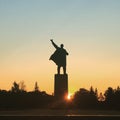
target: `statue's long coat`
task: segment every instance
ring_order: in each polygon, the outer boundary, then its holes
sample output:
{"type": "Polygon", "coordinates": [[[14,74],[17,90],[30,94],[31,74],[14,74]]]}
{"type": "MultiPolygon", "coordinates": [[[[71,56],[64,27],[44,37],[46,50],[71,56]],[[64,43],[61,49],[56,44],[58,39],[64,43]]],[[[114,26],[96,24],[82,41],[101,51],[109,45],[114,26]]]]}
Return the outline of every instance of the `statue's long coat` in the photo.
{"type": "Polygon", "coordinates": [[[61,66],[66,66],[66,55],[68,55],[68,54],[65,49],[57,48],[59,49],[55,49],[57,50],[51,55],[50,60],[54,61],[56,64],[56,65],[61,66]]]}

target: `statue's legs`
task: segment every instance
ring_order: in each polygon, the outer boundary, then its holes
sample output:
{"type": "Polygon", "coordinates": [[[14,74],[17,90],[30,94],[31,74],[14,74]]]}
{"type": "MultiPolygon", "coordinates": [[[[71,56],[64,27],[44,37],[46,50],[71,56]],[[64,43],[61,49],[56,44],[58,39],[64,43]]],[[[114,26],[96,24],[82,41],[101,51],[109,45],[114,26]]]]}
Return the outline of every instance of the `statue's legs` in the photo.
{"type": "Polygon", "coordinates": [[[60,67],[62,66],[58,66],[57,69],[58,74],[60,74],[60,67]]]}
{"type": "Polygon", "coordinates": [[[58,66],[57,69],[58,74],[60,74],[60,68],[63,67],[63,73],[66,74],[66,66],[58,66]]]}
{"type": "Polygon", "coordinates": [[[63,71],[65,75],[66,73],[66,66],[63,66],[63,71]]]}

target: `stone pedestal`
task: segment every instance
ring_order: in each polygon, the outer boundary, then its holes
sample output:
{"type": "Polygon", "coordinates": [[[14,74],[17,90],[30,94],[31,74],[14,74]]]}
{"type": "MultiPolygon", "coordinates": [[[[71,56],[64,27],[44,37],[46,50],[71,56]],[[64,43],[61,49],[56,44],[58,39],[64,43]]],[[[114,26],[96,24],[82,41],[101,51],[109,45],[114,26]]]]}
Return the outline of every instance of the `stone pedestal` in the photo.
{"type": "Polygon", "coordinates": [[[54,81],[54,95],[56,98],[65,99],[63,98],[67,97],[68,93],[68,75],[66,74],[55,74],[54,81]]]}

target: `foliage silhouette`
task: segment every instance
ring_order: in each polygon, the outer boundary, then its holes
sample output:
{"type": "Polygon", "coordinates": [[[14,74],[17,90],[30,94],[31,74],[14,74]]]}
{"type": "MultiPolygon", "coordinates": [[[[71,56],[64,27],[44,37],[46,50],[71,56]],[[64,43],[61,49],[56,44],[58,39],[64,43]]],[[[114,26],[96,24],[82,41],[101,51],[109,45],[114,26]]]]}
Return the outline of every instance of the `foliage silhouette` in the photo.
{"type": "Polygon", "coordinates": [[[107,108],[115,109],[119,109],[120,111],[120,103],[119,105],[120,99],[120,89],[118,85],[117,89],[112,89],[114,88],[110,87],[106,90],[104,95],[105,95],[106,100],[105,101],[105,105],[106,103],[107,108]]]}
{"type": "Polygon", "coordinates": [[[19,87],[19,84],[15,82],[14,82],[12,87],[11,90],[13,93],[17,93],[21,91],[19,87]]]}
{"type": "Polygon", "coordinates": [[[37,82],[35,82],[34,90],[35,92],[39,92],[39,87],[37,82]]]}
{"type": "Polygon", "coordinates": [[[26,85],[25,85],[24,81],[20,81],[19,85],[21,92],[25,92],[26,85]]]}
{"type": "Polygon", "coordinates": [[[0,90],[0,109],[18,109],[23,108],[21,109],[30,108],[71,108],[90,109],[103,109],[120,110],[120,103],[119,105],[120,97],[120,89],[119,85],[116,89],[114,89],[111,87],[109,87],[105,92],[103,97],[103,95],[101,92],[99,96],[98,95],[98,91],[97,89],[93,89],[93,87],[90,88],[90,90],[88,90],[84,88],[80,88],[79,91],[76,91],[73,96],[71,100],[72,101],[62,101],[56,100],[54,96],[52,95],[47,94],[45,91],[40,91],[39,88],[38,84],[36,81],[33,91],[29,91],[29,92],[25,90],[25,85],[23,82],[22,85],[24,87],[20,87],[21,85],[21,83],[17,84],[19,83],[14,82],[11,88],[12,89],[8,91],[4,90],[0,90]]]}
{"type": "Polygon", "coordinates": [[[76,106],[76,107],[80,108],[78,107],[83,108],[96,108],[98,101],[97,96],[95,92],[91,86],[90,91],[83,88],[79,89],[80,90],[76,92],[74,96],[74,103],[76,106]]]}

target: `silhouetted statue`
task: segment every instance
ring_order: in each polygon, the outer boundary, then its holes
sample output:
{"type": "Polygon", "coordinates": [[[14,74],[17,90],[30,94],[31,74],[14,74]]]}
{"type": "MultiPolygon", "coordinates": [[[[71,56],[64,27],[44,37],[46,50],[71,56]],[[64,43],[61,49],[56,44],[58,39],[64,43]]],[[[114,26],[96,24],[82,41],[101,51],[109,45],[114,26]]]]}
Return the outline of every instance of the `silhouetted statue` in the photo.
{"type": "Polygon", "coordinates": [[[60,73],[60,68],[63,67],[63,71],[65,75],[66,73],[66,55],[68,55],[67,51],[64,49],[64,45],[63,44],[59,45],[61,46],[59,47],[54,43],[52,39],[50,40],[52,43],[52,44],[56,49],[56,51],[51,55],[50,60],[52,60],[56,63],[57,67],[57,71],[59,75],[60,73]]]}

